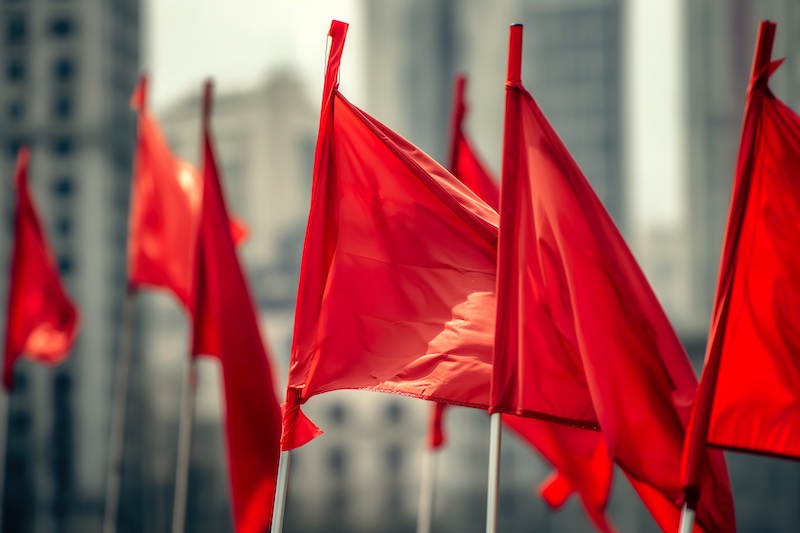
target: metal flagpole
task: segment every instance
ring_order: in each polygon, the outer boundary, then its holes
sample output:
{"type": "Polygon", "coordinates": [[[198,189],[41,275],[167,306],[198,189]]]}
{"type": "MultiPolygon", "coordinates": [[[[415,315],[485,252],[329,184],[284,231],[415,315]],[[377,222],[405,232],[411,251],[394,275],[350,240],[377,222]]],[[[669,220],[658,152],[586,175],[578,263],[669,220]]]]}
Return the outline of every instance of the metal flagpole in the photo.
{"type": "Polygon", "coordinates": [[[500,455],[501,439],[501,428],[502,422],[501,413],[493,413],[490,417],[491,422],[490,433],[489,465],[488,476],[487,516],[486,527],[486,533],[496,533],[497,529],[497,510],[499,487],[500,455]]]}
{"type": "Polygon", "coordinates": [[[3,518],[5,479],[5,468],[8,439],[10,431],[9,416],[11,397],[10,393],[0,390],[0,426],[3,430],[3,435],[0,439],[0,533],[3,529],[3,518]]]}
{"type": "Polygon", "coordinates": [[[273,512],[271,528],[271,533],[282,533],[285,511],[285,506],[287,498],[289,470],[291,454],[291,450],[281,451],[280,457],[273,512]]]}
{"type": "Polygon", "coordinates": [[[689,507],[688,503],[684,503],[681,514],[679,530],[679,533],[692,533],[694,527],[695,519],[695,510],[689,507]]]}
{"type": "Polygon", "coordinates": [[[435,496],[437,458],[439,453],[438,449],[426,446],[422,464],[422,476],[418,512],[417,533],[430,533],[432,525],[435,496]]]}
{"type": "Polygon", "coordinates": [[[179,437],[176,469],[175,490],[173,509],[173,518],[172,533],[183,533],[185,525],[186,504],[187,498],[193,422],[197,382],[197,371],[195,358],[191,357],[189,361],[181,401],[181,411],[179,423],[179,437]]]}
{"type": "Polygon", "coordinates": [[[115,380],[115,393],[113,401],[106,496],[103,533],[115,533],[116,529],[123,455],[128,382],[133,339],[132,333],[134,317],[135,303],[133,290],[128,289],[123,305],[123,314],[118,349],[119,355],[115,380]]]}

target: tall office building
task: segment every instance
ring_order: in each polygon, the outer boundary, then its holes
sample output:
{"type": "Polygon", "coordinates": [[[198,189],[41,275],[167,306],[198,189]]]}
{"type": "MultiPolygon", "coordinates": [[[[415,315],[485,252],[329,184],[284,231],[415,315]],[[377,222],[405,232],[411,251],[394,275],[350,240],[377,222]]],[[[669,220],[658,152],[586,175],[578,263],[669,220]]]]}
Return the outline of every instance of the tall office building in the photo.
{"type": "Polygon", "coordinates": [[[523,80],[561,136],[619,226],[625,227],[625,207],[621,136],[622,122],[622,0],[504,0],[488,6],[481,0],[447,0],[396,2],[380,0],[365,2],[367,33],[368,99],[365,109],[446,165],[446,150],[454,73],[461,71],[468,75],[469,129],[484,156],[499,176],[501,151],[505,71],[509,24],[518,22],[526,25],[523,80]]]}
{"type": "Polygon", "coordinates": [[[772,78],[771,84],[777,96],[795,109],[800,109],[800,7],[795,0],[739,0],[724,2],[709,0],[684,2],[685,32],[683,55],[685,59],[686,121],[686,146],[688,157],[686,187],[689,218],[688,225],[691,229],[692,283],[693,305],[698,329],[706,331],[716,286],[719,259],[729,208],[747,86],[758,25],[763,18],[778,22],[773,58],[788,56],[785,63],[772,78]]]}
{"type": "MultiPolygon", "coordinates": [[[[54,2],[39,0],[14,0],[0,4],[0,207],[4,216],[0,238],[0,279],[7,279],[10,224],[14,196],[11,181],[17,149],[25,143],[32,148],[31,182],[64,279],[82,314],[82,329],[71,358],[55,371],[24,363],[19,364],[20,384],[12,396],[5,498],[4,531],[88,531],[98,529],[103,506],[112,379],[125,278],[125,246],[134,121],[127,103],[139,69],[140,7],[139,0],[54,2]],[[30,494],[19,495],[16,486],[30,487],[30,494]]],[[[7,294],[3,283],[2,302],[7,294]]]]}

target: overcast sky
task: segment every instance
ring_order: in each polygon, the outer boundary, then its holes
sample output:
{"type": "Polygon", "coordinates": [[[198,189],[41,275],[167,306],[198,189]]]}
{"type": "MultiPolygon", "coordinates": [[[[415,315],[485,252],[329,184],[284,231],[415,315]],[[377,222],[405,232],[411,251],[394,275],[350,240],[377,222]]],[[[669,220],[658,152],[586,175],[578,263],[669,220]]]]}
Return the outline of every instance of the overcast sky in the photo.
{"type": "MultiPolygon", "coordinates": [[[[364,101],[364,85],[362,32],[364,23],[359,0],[146,0],[145,67],[150,71],[154,107],[158,109],[193,90],[199,93],[202,80],[209,76],[215,77],[220,91],[252,86],[259,82],[273,69],[289,66],[300,71],[315,102],[319,97],[325,58],[326,35],[332,18],[350,22],[346,58],[342,65],[342,88],[354,102],[364,101]]],[[[634,221],[649,224],[672,224],[680,218],[681,178],[683,173],[685,148],[681,145],[681,117],[679,48],[679,3],[672,0],[629,0],[628,5],[628,63],[630,76],[626,83],[628,150],[626,167],[632,179],[631,212],[634,221]]]]}

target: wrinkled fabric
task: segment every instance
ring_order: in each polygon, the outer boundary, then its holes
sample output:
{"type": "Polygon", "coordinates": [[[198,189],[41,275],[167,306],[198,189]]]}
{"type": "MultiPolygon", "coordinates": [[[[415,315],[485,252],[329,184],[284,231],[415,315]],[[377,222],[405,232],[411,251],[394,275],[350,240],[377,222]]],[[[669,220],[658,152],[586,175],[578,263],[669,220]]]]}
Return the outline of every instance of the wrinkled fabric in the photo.
{"type": "MultiPolygon", "coordinates": [[[[672,504],[668,509],[650,507],[651,512],[668,512],[677,519],[683,497],[680,471],[682,447],[697,382],[688,357],[640,269],[606,211],[562,142],[520,80],[522,26],[512,26],[507,84],[498,265],[498,310],[491,411],[532,416],[583,427],[601,429],[608,452],[629,476],[653,489],[672,504]]],[[[698,522],[707,531],[735,531],[733,505],[723,454],[714,451],[703,458],[708,468],[701,481],[704,489],[697,511],[698,522]]]]}
{"type": "MultiPolygon", "coordinates": [[[[188,310],[193,299],[191,294],[194,259],[203,189],[201,177],[191,164],[176,157],[171,151],[156,120],[146,107],[147,78],[143,76],[131,99],[131,105],[138,113],[138,136],[134,159],[128,249],[129,287],[134,288],[146,287],[169,290],[188,310]]],[[[247,227],[233,217],[230,223],[235,242],[241,242],[247,235],[247,227]]]]}
{"type": "Polygon", "coordinates": [[[202,168],[204,195],[200,212],[193,293],[195,297],[192,354],[215,356],[221,365],[225,405],[225,424],[228,466],[234,521],[238,533],[262,533],[270,528],[280,450],[281,416],[275,393],[269,360],[259,329],[258,320],[249,288],[237,257],[209,129],[210,86],[207,87],[203,125],[202,168]]]}
{"type": "Polygon", "coordinates": [[[38,215],[28,188],[28,173],[29,153],[27,147],[19,150],[14,180],[17,191],[17,201],[14,222],[14,238],[12,252],[3,365],[3,385],[9,393],[13,387],[13,366],[18,358],[24,357],[49,365],[58,364],[68,356],[79,329],[79,312],[62,285],[52,250],[41,227],[38,215]]]}
{"type": "MultiPolygon", "coordinates": [[[[614,531],[614,527],[605,515],[612,479],[613,465],[600,435],[594,432],[581,431],[558,424],[553,424],[534,419],[507,415],[503,422],[510,427],[525,441],[540,453],[557,470],[541,484],[537,492],[553,509],[559,508],[571,494],[577,492],[590,518],[598,531],[605,532],[614,531]]],[[[499,184],[486,169],[469,142],[463,126],[467,109],[465,102],[466,76],[458,76],[455,85],[451,142],[451,159],[449,163],[454,175],[495,208],[499,202],[499,184]]],[[[442,426],[443,405],[436,403],[434,409],[434,414],[430,430],[429,443],[433,448],[441,444],[445,438],[442,426]]]]}
{"type": "MultiPolygon", "coordinates": [[[[339,389],[367,389],[480,408],[488,408],[493,338],[497,213],[447,171],[407,141],[353,105],[338,92],[338,72],[347,25],[334,20],[330,33],[332,38],[325,81],[313,179],[311,204],[301,268],[287,396],[300,404],[317,394],[339,389]]],[[[284,432],[284,443],[295,440],[284,432]]]]}
{"type": "Polygon", "coordinates": [[[776,24],[764,21],[761,26],[754,56],[750,86],[747,97],[731,206],[721,260],[720,270],[705,365],[693,419],[693,432],[687,443],[686,483],[689,488],[696,488],[700,467],[697,463],[706,443],[713,446],[755,453],[795,458],[800,458],[800,316],[797,309],[800,298],[800,127],[800,117],[771,93],[767,81],[781,61],[770,61],[776,24]]]}

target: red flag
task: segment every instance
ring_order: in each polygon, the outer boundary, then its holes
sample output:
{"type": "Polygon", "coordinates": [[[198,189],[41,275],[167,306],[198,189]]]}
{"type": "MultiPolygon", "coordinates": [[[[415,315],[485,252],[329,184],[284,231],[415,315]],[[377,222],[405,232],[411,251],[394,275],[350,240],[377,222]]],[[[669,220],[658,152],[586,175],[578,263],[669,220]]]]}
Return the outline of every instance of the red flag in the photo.
{"type": "Polygon", "coordinates": [[[15,178],[17,197],[12,255],[3,368],[3,384],[7,391],[11,391],[13,384],[13,365],[19,357],[25,355],[31,359],[50,365],[58,364],[67,357],[78,331],[79,319],[78,311],[62,286],[52,252],[41,228],[37,213],[28,189],[28,171],[29,153],[26,147],[19,150],[15,178]]]}
{"type": "Polygon", "coordinates": [[[337,90],[337,78],[347,25],[334,20],[330,33],[332,38],[324,90],[313,182],[311,206],[302,262],[284,424],[283,449],[299,446],[318,433],[302,421],[298,406],[316,394],[338,389],[368,389],[481,408],[488,407],[493,327],[497,224],[497,213],[438,164],[407,141],[347,101],[337,90]]]}
{"type": "MultiPolygon", "coordinates": [[[[616,531],[605,514],[612,481],[613,466],[600,435],[538,420],[514,416],[504,416],[504,422],[554,466],[556,471],[541,484],[538,494],[554,509],[561,507],[572,493],[577,492],[588,514],[598,531],[616,531]]],[[[496,209],[499,201],[499,184],[487,170],[468,141],[463,126],[467,109],[464,101],[466,77],[458,76],[455,83],[455,98],[452,127],[452,139],[450,167],[456,177],[469,186],[496,209]]],[[[431,428],[430,441],[432,446],[443,441],[442,418],[443,405],[437,402],[431,428]]]]}
{"type": "Polygon", "coordinates": [[[459,75],[456,79],[455,84],[451,131],[450,159],[449,170],[494,209],[499,210],[499,185],[486,169],[486,165],[481,161],[463,129],[463,123],[468,109],[464,95],[467,80],[465,76],[459,75]]]}
{"type": "Polygon", "coordinates": [[[228,461],[234,518],[237,532],[262,532],[268,530],[271,520],[280,448],[281,417],[273,386],[272,375],[249,290],[236,254],[209,130],[210,83],[206,88],[203,118],[202,170],[204,193],[200,218],[196,260],[194,336],[192,354],[216,356],[221,363],[225,401],[225,419],[228,461]]]}
{"type": "MultiPolygon", "coordinates": [[[[131,105],[138,113],[138,137],[134,163],[131,203],[129,248],[129,283],[131,287],[148,286],[170,290],[187,309],[192,301],[191,291],[194,259],[203,189],[199,174],[193,166],[173,155],[155,119],[146,108],[147,78],[143,75],[131,99],[131,105]]],[[[247,232],[243,224],[234,220],[230,226],[236,242],[242,241],[247,232]]]]}
{"type": "Polygon", "coordinates": [[[734,187],[707,350],[706,362],[694,412],[691,438],[687,441],[686,472],[689,494],[698,488],[697,479],[701,472],[699,461],[706,445],[777,456],[800,458],[800,316],[797,311],[800,298],[800,184],[800,117],[773,95],[768,85],[769,78],[782,61],[771,61],[776,24],[765,21],[760,26],[747,98],[734,187]]]}
{"type": "MultiPolygon", "coordinates": [[[[630,251],[594,191],[520,80],[522,26],[512,26],[506,95],[501,222],[498,263],[498,310],[491,411],[545,418],[587,428],[600,428],[610,455],[632,479],[670,504],[665,508],[648,493],[642,495],[653,513],[667,512],[676,525],[683,493],[680,472],[682,446],[697,382],[688,357],[630,251]]],[[[735,531],[732,498],[722,453],[711,453],[705,459],[708,468],[702,482],[706,490],[698,509],[698,522],[708,531],[735,531]]]]}

